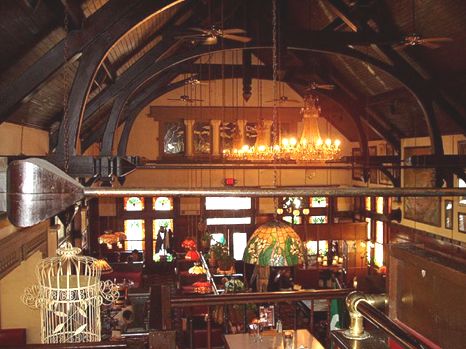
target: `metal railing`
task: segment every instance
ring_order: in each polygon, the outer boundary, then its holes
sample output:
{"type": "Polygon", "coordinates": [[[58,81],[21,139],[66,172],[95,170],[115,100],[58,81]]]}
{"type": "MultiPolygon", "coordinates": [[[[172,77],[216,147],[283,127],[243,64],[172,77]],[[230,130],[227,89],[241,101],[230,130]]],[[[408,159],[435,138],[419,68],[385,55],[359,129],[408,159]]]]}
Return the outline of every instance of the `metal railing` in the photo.
{"type": "Polygon", "coordinates": [[[402,327],[392,320],[377,308],[386,305],[388,301],[386,295],[366,295],[357,291],[353,291],[346,297],[346,302],[350,315],[351,322],[350,327],[343,335],[350,339],[361,341],[370,337],[369,333],[364,330],[363,322],[363,318],[366,319],[389,336],[395,340],[405,348],[412,349],[428,349],[429,347],[425,345],[402,327]]]}
{"type": "Polygon", "coordinates": [[[215,282],[214,278],[213,278],[208,265],[204,257],[203,253],[200,253],[200,258],[202,267],[206,270],[206,277],[207,279],[210,283],[212,287],[213,293],[216,295],[220,294],[219,293],[217,286],[215,282]]]}
{"type": "Polygon", "coordinates": [[[170,306],[172,310],[177,309],[182,309],[186,310],[188,340],[190,349],[194,347],[193,326],[193,318],[189,314],[189,309],[201,306],[205,307],[206,311],[203,315],[206,322],[206,337],[208,349],[212,349],[212,318],[213,310],[217,307],[223,307],[223,315],[224,333],[228,333],[229,314],[228,311],[228,305],[242,305],[243,320],[242,327],[243,333],[248,330],[247,306],[251,304],[275,304],[278,309],[281,303],[286,303],[294,307],[293,328],[297,330],[297,312],[301,310],[297,303],[303,300],[310,300],[310,310],[309,329],[312,334],[314,331],[314,314],[316,310],[314,302],[318,300],[326,301],[326,307],[325,307],[327,327],[326,340],[329,340],[330,306],[331,299],[344,299],[349,293],[351,289],[326,289],[324,290],[294,291],[271,292],[251,293],[237,293],[214,295],[203,295],[192,297],[174,297],[170,299],[170,306]]]}

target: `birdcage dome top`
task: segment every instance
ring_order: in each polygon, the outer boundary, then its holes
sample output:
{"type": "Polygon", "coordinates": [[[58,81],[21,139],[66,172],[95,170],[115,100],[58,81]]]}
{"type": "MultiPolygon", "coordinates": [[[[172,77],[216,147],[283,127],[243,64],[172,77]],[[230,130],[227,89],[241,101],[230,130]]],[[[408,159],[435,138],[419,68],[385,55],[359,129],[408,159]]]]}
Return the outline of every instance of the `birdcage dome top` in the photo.
{"type": "Polygon", "coordinates": [[[43,259],[37,266],[36,272],[39,284],[47,287],[60,288],[77,288],[89,286],[96,284],[100,281],[101,271],[96,259],[92,257],[80,255],[81,249],[73,246],[68,242],[62,247],[57,250],[57,256],[43,259]]]}

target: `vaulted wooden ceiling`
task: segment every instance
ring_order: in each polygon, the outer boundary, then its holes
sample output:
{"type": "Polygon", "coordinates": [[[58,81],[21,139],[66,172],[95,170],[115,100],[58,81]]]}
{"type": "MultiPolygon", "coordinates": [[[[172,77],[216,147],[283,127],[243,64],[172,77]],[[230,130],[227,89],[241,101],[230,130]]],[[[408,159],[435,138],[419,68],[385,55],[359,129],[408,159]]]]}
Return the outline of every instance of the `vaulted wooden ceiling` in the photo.
{"type": "MultiPolygon", "coordinates": [[[[251,77],[271,79],[272,1],[254,0],[188,0],[184,1],[122,0],[5,0],[0,2],[0,120],[41,128],[57,136],[58,154],[68,147],[74,147],[74,141],[78,136],[85,146],[112,136],[116,126],[126,121],[129,126],[139,111],[153,100],[183,83],[172,81],[184,73],[198,73],[201,79],[244,76],[244,69],[223,69],[206,64],[193,68],[192,64],[199,55],[230,48],[252,47],[251,52],[265,64],[261,73],[251,77]],[[196,45],[176,37],[191,27],[244,28],[252,39],[251,43],[238,45],[228,39],[213,46],[196,45]],[[67,112],[64,118],[64,104],[67,112]]],[[[342,109],[341,117],[328,119],[352,141],[381,138],[398,145],[401,137],[431,136],[434,153],[444,152],[438,140],[441,134],[466,133],[466,2],[462,0],[277,0],[279,15],[280,77],[303,96],[310,82],[335,84],[336,88],[331,91],[316,90],[329,110],[342,109]],[[419,46],[400,46],[403,36],[417,32],[424,37],[448,37],[453,40],[436,49],[419,46]]]]}

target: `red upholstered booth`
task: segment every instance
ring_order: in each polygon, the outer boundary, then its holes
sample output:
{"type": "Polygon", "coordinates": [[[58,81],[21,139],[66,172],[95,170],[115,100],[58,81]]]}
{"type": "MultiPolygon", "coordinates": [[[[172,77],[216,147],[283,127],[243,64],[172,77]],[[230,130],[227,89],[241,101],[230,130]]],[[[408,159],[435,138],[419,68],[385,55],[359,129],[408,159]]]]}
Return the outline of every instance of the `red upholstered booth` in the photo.
{"type": "Polygon", "coordinates": [[[17,328],[13,329],[0,329],[0,347],[17,346],[27,345],[26,344],[26,329],[22,328],[17,328]]]}

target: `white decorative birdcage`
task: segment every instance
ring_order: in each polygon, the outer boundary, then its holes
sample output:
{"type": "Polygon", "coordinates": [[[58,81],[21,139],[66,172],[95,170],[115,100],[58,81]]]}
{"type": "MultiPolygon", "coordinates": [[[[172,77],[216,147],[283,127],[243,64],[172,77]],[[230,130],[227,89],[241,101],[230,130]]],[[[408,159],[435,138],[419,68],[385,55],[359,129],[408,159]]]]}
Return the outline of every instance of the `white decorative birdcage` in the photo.
{"type": "Polygon", "coordinates": [[[110,281],[100,281],[101,270],[95,258],[79,255],[81,250],[68,243],[63,247],[57,250],[57,257],[43,259],[36,267],[36,275],[38,284],[26,289],[22,299],[23,303],[30,307],[41,311],[41,340],[43,344],[58,343],[92,342],[101,340],[101,324],[100,309],[102,304],[110,304],[118,298],[118,288],[110,281]]]}

